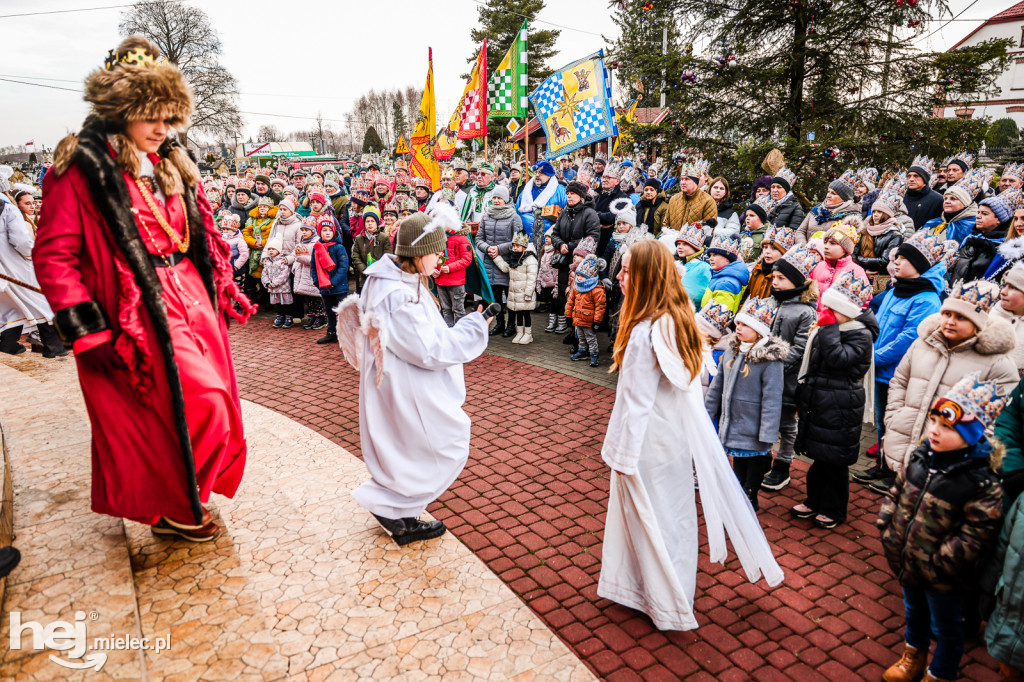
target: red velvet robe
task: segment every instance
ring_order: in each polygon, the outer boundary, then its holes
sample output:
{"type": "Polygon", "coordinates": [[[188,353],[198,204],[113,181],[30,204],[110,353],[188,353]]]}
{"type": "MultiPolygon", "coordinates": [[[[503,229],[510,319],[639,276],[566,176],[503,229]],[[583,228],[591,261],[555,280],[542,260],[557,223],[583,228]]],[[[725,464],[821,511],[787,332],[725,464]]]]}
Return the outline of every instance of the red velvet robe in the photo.
{"type": "MultiPolygon", "coordinates": [[[[109,375],[97,371],[76,357],[80,382],[92,427],[92,510],[151,524],[164,515],[188,524],[192,521],[183,457],[177,441],[170,392],[154,327],[133,278],[91,196],[86,178],[74,164],[60,177],[49,177],[33,259],[41,288],[55,311],[92,300],[102,306],[112,329],[76,341],[76,353],[111,338],[128,368],[109,375]]],[[[158,267],[176,361],[179,370],[201,501],[206,503],[211,492],[233,496],[242,478],[246,452],[238,390],[227,333],[226,302],[220,301],[215,311],[201,277],[187,257],[173,268],[158,267]]],[[[173,246],[126,173],[139,232],[150,253],[171,253],[173,246]],[[139,217],[148,225],[152,238],[139,224],[139,217]]],[[[173,196],[166,207],[158,202],[158,208],[179,236],[185,233],[183,203],[173,196]]],[[[211,251],[221,247],[209,203],[200,187],[198,201],[211,251]]]]}

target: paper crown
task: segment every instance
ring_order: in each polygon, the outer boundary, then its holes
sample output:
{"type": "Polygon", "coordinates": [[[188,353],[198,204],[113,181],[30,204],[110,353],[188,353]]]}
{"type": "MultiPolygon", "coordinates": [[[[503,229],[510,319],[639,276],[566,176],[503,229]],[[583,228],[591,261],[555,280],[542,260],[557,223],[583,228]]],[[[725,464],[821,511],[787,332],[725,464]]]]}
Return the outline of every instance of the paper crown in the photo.
{"type": "Polygon", "coordinates": [[[642,184],[645,179],[642,173],[635,167],[624,167],[620,177],[623,184],[631,185],[636,187],[642,184]]]}
{"type": "Polygon", "coordinates": [[[602,177],[620,179],[621,177],[622,167],[618,164],[615,163],[608,165],[605,169],[602,177]]]}
{"type": "Polygon", "coordinates": [[[383,208],[381,212],[382,216],[388,213],[392,213],[397,217],[399,211],[399,207],[397,203],[393,202],[388,202],[383,208]]]}
{"type": "Polygon", "coordinates": [[[900,171],[892,177],[883,185],[883,189],[887,189],[898,193],[901,197],[905,195],[908,188],[906,171],[900,171]]]}
{"type": "Polygon", "coordinates": [[[740,250],[740,244],[738,240],[728,236],[717,236],[712,239],[709,249],[711,253],[719,252],[723,255],[729,254],[738,257],[740,250]]]}
{"type": "Polygon", "coordinates": [[[756,199],[754,204],[764,209],[765,215],[770,215],[775,209],[778,206],[779,202],[772,199],[769,193],[756,199]]]}
{"type": "Polygon", "coordinates": [[[1024,164],[1011,162],[1012,163],[1007,163],[1002,172],[1002,176],[1011,176],[1023,181],[1024,181],[1024,164]]]}
{"type": "Polygon", "coordinates": [[[791,189],[795,184],[797,180],[796,174],[788,168],[781,168],[776,172],[774,177],[786,181],[791,189]]]}
{"type": "Polygon", "coordinates": [[[268,195],[269,196],[263,196],[259,198],[258,202],[258,206],[265,206],[274,207],[274,199],[268,195]]]}
{"type": "Polygon", "coordinates": [[[1024,192],[1020,189],[1010,189],[1003,192],[999,195],[1003,202],[1007,204],[1013,211],[1024,209],[1024,192]]]}
{"type": "Polygon", "coordinates": [[[374,181],[374,185],[386,185],[390,186],[395,179],[391,177],[383,174],[381,174],[376,177],[374,181]]]}
{"type": "Polygon", "coordinates": [[[977,280],[966,282],[959,280],[954,285],[949,297],[962,301],[974,307],[977,312],[989,312],[999,299],[1000,289],[998,285],[988,280],[977,280]]]}
{"type": "Polygon", "coordinates": [[[833,283],[830,289],[835,289],[837,293],[848,299],[861,309],[866,308],[872,297],[872,286],[869,280],[865,278],[857,276],[852,270],[844,270],[836,279],[833,283]]]}
{"type": "Polygon", "coordinates": [[[704,236],[700,223],[682,225],[676,238],[676,242],[682,241],[692,246],[696,249],[701,249],[704,241],[704,236]]]}
{"type": "Polygon", "coordinates": [[[530,242],[530,238],[528,234],[524,231],[519,230],[515,233],[512,238],[512,244],[521,246],[525,248],[530,242]]]}
{"type": "Polygon", "coordinates": [[[959,161],[965,164],[968,169],[972,169],[975,158],[975,155],[962,151],[949,157],[942,165],[947,168],[949,164],[955,161],[959,161]]]}
{"type": "Polygon", "coordinates": [[[598,258],[595,254],[590,253],[577,265],[576,274],[582,276],[586,279],[595,278],[604,267],[605,261],[598,258]]]}
{"type": "Polygon", "coordinates": [[[916,167],[924,171],[929,177],[934,174],[935,164],[934,160],[926,155],[917,155],[913,160],[910,166],[911,172],[916,167]]]}
{"type": "Polygon", "coordinates": [[[894,217],[902,212],[903,205],[903,195],[900,193],[890,188],[883,188],[876,198],[871,207],[872,211],[880,210],[890,217],[894,217]]]}
{"type": "Polygon", "coordinates": [[[707,174],[710,166],[710,162],[702,158],[693,158],[684,163],[682,166],[680,175],[685,177],[698,178],[703,174],[707,174]]]}
{"type": "Polygon", "coordinates": [[[779,308],[772,297],[764,298],[751,298],[746,301],[735,317],[736,322],[741,322],[753,328],[763,336],[769,334],[779,308]]]}
{"type": "Polygon", "coordinates": [[[986,429],[991,428],[999,415],[1010,399],[1010,394],[999,396],[998,391],[998,384],[994,381],[979,382],[979,374],[975,372],[964,376],[945,393],[942,397],[959,405],[965,413],[971,415],[983,424],[986,429]]]}
{"type": "Polygon", "coordinates": [[[318,220],[317,217],[311,216],[306,216],[302,221],[302,226],[312,229],[315,233],[318,220]]]}
{"type": "Polygon", "coordinates": [[[312,172],[320,173],[322,176],[324,172],[324,166],[321,164],[317,164],[312,167],[312,172]]]}
{"type": "Polygon", "coordinates": [[[950,250],[947,241],[952,241],[953,245],[952,252],[954,257],[958,248],[957,242],[945,239],[945,233],[931,234],[929,230],[922,230],[915,233],[904,242],[904,244],[917,250],[928,262],[931,267],[941,261],[945,261],[950,250]]]}
{"type": "Polygon", "coordinates": [[[718,338],[726,334],[733,319],[734,315],[728,307],[722,304],[713,302],[710,302],[698,312],[698,317],[704,320],[713,329],[718,332],[718,338]]]}
{"type": "Polygon", "coordinates": [[[596,253],[597,248],[597,244],[593,237],[589,236],[586,236],[579,242],[573,252],[573,255],[583,255],[583,256],[596,253]]]}
{"type": "Polygon", "coordinates": [[[878,182],[879,174],[877,169],[870,167],[866,167],[858,170],[856,175],[863,184],[869,184],[873,186],[876,186],[878,182]]]}
{"type": "Polygon", "coordinates": [[[411,197],[407,197],[401,201],[401,211],[412,211],[414,212],[418,210],[418,203],[416,199],[411,197]]]}
{"type": "Polygon", "coordinates": [[[993,174],[992,169],[983,169],[979,168],[968,170],[963,177],[954,184],[954,187],[961,187],[968,193],[971,202],[989,187],[993,174]]]}
{"type": "Polygon", "coordinates": [[[843,184],[849,187],[851,191],[856,191],[857,175],[852,169],[846,169],[835,181],[843,184]]]}
{"type": "Polygon", "coordinates": [[[236,189],[241,190],[245,190],[251,193],[254,186],[254,181],[248,178],[244,178],[237,181],[236,189]]]}
{"type": "Polygon", "coordinates": [[[143,66],[153,66],[167,62],[166,56],[156,57],[146,50],[141,48],[135,48],[127,52],[119,58],[116,57],[115,50],[111,49],[104,61],[104,68],[109,71],[113,70],[116,66],[136,67],[143,66]]]}
{"type": "Polygon", "coordinates": [[[598,152],[595,156],[593,162],[599,162],[603,164],[607,164],[607,158],[606,154],[602,152],[598,152]]]}
{"type": "Polygon", "coordinates": [[[811,272],[817,263],[821,261],[821,256],[816,252],[802,245],[786,252],[780,259],[780,261],[785,261],[796,269],[805,279],[809,278],[811,272]]]}
{"type": "Polygon", "coordinates": [[[941,162],[938,169],[944,172],[947,167],[954,157],[952,156],[946,156],[941,162]]]}
{"type": "Polygon", "coordinates": [[[395,161],[394,166],[396,170],[408,170],[408,164],[404,159],[399,159],[395,161]]]}
{"type": "Polygon", "coordinates": [[[764,233],[763,243],[772,243],[781,247],[784,253],[791,249],[795,243],[795,235],[794,230],[785,226],[775,225],[770,225],[764,233]]]}
{"type": "Polygon", "coordinates": [[[418,177],[413,177],[413,183],[415,187],[424,187],[428,188],[432,185],[429,179],[418,177]]]}

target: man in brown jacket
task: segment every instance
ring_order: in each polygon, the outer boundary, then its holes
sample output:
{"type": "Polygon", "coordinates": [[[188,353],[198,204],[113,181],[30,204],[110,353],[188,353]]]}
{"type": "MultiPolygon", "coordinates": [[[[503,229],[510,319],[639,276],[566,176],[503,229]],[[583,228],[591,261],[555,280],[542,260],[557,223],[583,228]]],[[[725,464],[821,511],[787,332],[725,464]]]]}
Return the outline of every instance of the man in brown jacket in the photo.
{"type": "Polygon", "coordinates": [[[709,163],[701,159],[697,159],[683,165],[680,181],[681,191],[670,199],[668,204],[667,225],[675,230],[679,230],[684,224],[703,223],[714,227],[717,222],[717,205],[710,195],[700,189],[698,184],[701,174],[707,172],[709,163]]]}

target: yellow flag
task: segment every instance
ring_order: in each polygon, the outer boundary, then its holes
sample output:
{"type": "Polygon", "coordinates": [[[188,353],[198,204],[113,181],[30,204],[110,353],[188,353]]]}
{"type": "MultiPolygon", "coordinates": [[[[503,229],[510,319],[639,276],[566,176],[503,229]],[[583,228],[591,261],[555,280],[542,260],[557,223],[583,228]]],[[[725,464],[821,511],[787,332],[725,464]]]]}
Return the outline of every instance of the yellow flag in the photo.
{"type": "MultiPolygon", "coordinates": [[[[638,97],[625,104],[626,113],[617,115],[620,122],[625,121],[635,124],[635,112],[641,96],[638,97]]],[[[617,155],[619,144],[623,137],[626,136],[626,142],[630,142],[631,139],[628,133],[621,133],[616,136],[612,155],[617,155]]]]}
{"type": "Polygon", "coordinates": [[[432,191],[440,190],[440,175],[438,163],[433,153],[433,143],[436,133],[436,117],[432,62],[432,49],[428,47],[428,72],[420,109],[420,114],[413,134],[410,139],[413,156],[411,165],[414,176],[430,180],[432,191]]]}

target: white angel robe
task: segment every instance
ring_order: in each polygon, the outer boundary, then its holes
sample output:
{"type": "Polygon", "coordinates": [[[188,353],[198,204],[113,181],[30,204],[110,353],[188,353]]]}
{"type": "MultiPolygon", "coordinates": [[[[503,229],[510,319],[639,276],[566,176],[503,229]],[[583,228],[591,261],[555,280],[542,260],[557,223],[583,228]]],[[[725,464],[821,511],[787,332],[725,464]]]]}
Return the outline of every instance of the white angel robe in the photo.
{"type": "Polygon", "coordinates": [[[624,355],[615,402],[602,451],[603,459],[613,470],[597,595],[646,613],[660,630],[687,630],[699,627],[693,610],[698,556],[698,528],[694,484],[694,466],[697,472],[712,561],[722,562],[726,559],[725,528],[749,580],[754,583],[763,575],[770,586],[781,584],[783,576],[750,503],[733,472],[707,412],[699,379],[691,379],[675,346],[674,323],[666,315],[653,324],[646,320],[634,326],[624,355]]]}
{"type": "MultiPolygon", "coordinates": [[[[463,365],[481,355],[488,344],[488,324],[478,311],[465,316],[452,328],[447,327],[429,291],[420,284],[420,277],[403,272],[390,254],[365,270],[366,280],[359,302],[364,334],[360,356],[360,424],[362,455],[372,478],[353,491],[354,498],[372,513],[390,519],[417,517],[455,481],[468,459],[471,422],[462,408],[466,398],[463,365]]],[[[351,320],[339,318],[339,327],[351,320]]]]}
{"type": "MultiPolygon", "coordinates": [[[[30,227],[24,220],[17,206],[0,197],[0,273],[36,288],[38,287],[31,256],[34,240],[30,227]]],[[[24,334],[36,329],[37,325],[53,321],[53,313],[45,297],[39,293],[15,283],[0,278],[0,331],[21,326],[24,334]]]]}

